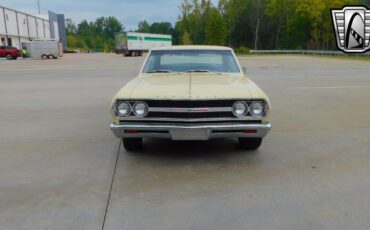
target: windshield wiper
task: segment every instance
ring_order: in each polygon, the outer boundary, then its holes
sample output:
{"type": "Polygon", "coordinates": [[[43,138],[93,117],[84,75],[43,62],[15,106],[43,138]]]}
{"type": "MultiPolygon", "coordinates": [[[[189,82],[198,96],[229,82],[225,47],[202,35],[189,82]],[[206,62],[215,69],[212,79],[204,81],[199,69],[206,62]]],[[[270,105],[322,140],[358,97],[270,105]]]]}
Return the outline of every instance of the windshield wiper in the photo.
{"type": "Polygon", "coordinates": [[[188,73],[201,73],[212,72],[209,70],[195,69],[196,70],[191,70],[185,71],[188,73]]]}
{"type": "Polygon", "coordinates": [[[202,73],[217,74],[222,75],[226,73],[216,71],[206,70],[198,69],[200,70],[190,70],[185,72],[188,73],[202,73]]]}
{"type": "Polygon", "coordinates": [[[174,71],[169,70],[153,70],[145,73],[170,73],[174,71]]]}

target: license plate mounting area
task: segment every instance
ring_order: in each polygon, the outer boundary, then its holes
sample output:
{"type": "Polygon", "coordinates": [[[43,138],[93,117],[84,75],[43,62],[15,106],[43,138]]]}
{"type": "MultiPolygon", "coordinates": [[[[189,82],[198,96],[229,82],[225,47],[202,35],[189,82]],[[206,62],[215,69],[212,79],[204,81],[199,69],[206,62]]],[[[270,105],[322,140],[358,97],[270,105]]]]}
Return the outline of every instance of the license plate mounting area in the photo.
{"type": "Polygon", "coordinates": [[[210,130],[208,129],[200,129],[184,128],[180,128],[178,129],[174,129],[170,130],[170,132],[172,140],[208,140],[210,135],[210,130]]]}

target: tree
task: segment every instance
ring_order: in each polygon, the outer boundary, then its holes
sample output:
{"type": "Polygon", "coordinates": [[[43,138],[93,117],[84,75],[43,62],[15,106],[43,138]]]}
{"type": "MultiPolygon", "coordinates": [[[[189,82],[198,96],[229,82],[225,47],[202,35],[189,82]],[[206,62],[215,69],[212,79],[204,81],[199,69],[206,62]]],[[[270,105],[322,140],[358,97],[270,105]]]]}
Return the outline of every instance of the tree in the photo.
{"type": "MultiPolygon", "coordinates": [[[[114,47],[114,43],[115,33],[123,32],[124,26],[114,17],[100,17],[93,21],[82,20],[77,26],[76,32],[73,34],[69,34],[68,38],[68,43],[69,47],[73,48],[77,48],[86,50],[90,50],[92,49],[98,51],[110,52],[114,47]]],[[[73,24],[70,19],[68,28],[73,31],[73,24]]]]}
{"type": "Polygon", "coordinates": [[[191,45],[192,43],[192,41],[191,41],[189,33],[185,31],[183,35],[182,34],[181,44],[186,45],[191,45]]]}
{"type": "Polygon", "coordinates": [[[283,27],[286,23],[290,14],[291,14],[291,9],[292,1],[294,0],[267,0],[265,10],[266,13],[270,18],[274,25],[276,30],[275,35],[275,49],[279,49],[279,39],[281,35],[281,32],[283,27]]]}
{"type": "Polygon", "coordinates": [[[219,0],[219,9],[220,11],[223,15],[227,23],[228,31],[229,42],[229,46],[233,45],[232,44],[232,34],[236,28],[237,23],[241,16],[247,9],[249,5],[249,0],[219,0]]]}
{"type": "Polygon", "coordinates": [[[221,15],[217,9],[213,8],[209,11],[209,16],[207,20],[206,27],[206,31],[205,33],[206,37],[206,41],[205,43],[209,45],[224,45],[225,37],[225,27],[222,15],[221,15]]]}
{"type": "Polygon", "coordinates": [[[150,30],[148,30],[152,33],[161,34],[172,34],[173,30],[172,24],[168,22],[155,22],[157,23],[153,23],[150,27],[150,30]]]}
{"type": "MultiPolygon", "coordinates": [[[[355,5],[362,4],[370,7],[370,0],[241,0],[218,0],[217,6],[213,5],[211,0],[183,0],[179,8],[179,16],[174,26],[168,22],[155,22],[151,24],[144,20],[138,23],[138,32],[150,33],[169,34],[173,36],[174,44],[201,44],[222,45],[226,42],[229,46],[238,47],[252,47],[260,49],[335,49],[335,40],[331,18],[330,9],[335,8],[341,8],[345,5],[355,5]]],[[[124,31],[123,25],[115,17],[100,17],[93,21],[82,20],[77,26],[69,19],[65,20],[68,37],[68,44],[74,48],[103,50],[108,51],[114,48],[114,33],[124,31]]]]}
{"type": "Polygon", "coordinates": [[[72,19],[68,18],[65,21],[66,27],[66,31],[67,35],[70,34],[76,34],[77,32],[77,28],[75,24],[73,23],[72,19]]]}
{"type": "Polygon", "coordinates": [[[193,7],[193,6],[188,0],[184,0],[181,5],[180,7],[181,15],[179,18],[179,20],[176,24],[176,29],[180,32],[181,42],[183,44],[190,44],[192,43],[190,34],[192,29],[191,30],[192,25],[191,24],[190,17],[193,7]]]}
{"type": "Polygon", "coordinates": [[[80,35],[86,35],[92,32],[91,29],[90,24],[86,21],[88,20],[83,20],[78,24],[77,29],[77,33],[80,35]]]}
{"type": "Polygon", "coordinates": [[[119,22],[117,18],[113,17],[107,17],[109,18],[105,18],[104,23],[104,31],[107,36],[112,39],[114,39],[114,37],[115,33],[119,32],[123,32],[124,30],[124,26],[119,22]]]}
{"type": "Polygon", "coordinates": [[[70,34],[68,35],[67,36],[67,43],[69,47],[77,47],[77,39],[75,35],[70,34]]]}
{"type": "Polygon", "coordinates": [[[359,5],[363,5],[368,7],[369,9],[370,7],[370,0],[359,0],[358,3],[359,5]]]}
{"type": "Polygon", "coordinates": [[[150,27],[149,23],[145,20],[144,21],[140,21],[138,24],[138,29],[136,30],[137,32],[146,33],[150,33],[150,27]]]}
{"type": "MultiPolygon", "coordinates": [[[[211,10],[218,10],[212,5],[211,0],[184,0],[180,8],[181,12],[181,15],[178,20],[175,27],[175,34],[180,34],[181,37],[189,38],[190,42],[196,44],[203,44],[207,42],[206,39],[207,25],[210,15],[211,10]]],[[[219,14],[221,18],[223,16],[219,14]]]]}
{"type": "Polygon", "coordinates": [[[251,15],[252,16],[251,21],[252,26],[254,29],[254,49],[256,50],[258,49],[258,45],[260,29],[261,14],[264,13],[261,11],[263,4],[262,0],[251,0],[251,4],[252,12],[255,12],[249,15],[251,15]]]}

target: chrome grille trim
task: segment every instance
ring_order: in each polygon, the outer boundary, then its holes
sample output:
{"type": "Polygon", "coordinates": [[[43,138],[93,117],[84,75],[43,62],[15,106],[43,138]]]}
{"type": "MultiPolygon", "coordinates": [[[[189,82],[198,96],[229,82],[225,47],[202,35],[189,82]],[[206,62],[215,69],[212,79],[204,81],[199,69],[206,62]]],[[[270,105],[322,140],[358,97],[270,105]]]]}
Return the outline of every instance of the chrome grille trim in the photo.
{"type": "Polygon", "coordinates": [[[166,107],[151,107],[150,109],[149,107],[149,112],[157,112],[176,113],[202,113],[221,112],[232,112],[232,108],[230,107],[216,107],[200,108],[202,107],[196,108],[182,108],[170,107],[172,108],[166,107]]]}
{"type": "Polygon", "coordinates": [[[173,122],[196,122],[213,121],[217,122],[222,121],[228,122],[226,121],[241,121],[239,122],[248,121],[261,121],[261,118],[255,118],[248,116],[249,117],[237,118],[232,118],[228,117],[222,118],[206,118],[196,119],[176,118],[147,118],[127,117],[120,117],[120,122],[130,121],[141,121],[139,122],[146,121],[154,121],[173,122]]]}

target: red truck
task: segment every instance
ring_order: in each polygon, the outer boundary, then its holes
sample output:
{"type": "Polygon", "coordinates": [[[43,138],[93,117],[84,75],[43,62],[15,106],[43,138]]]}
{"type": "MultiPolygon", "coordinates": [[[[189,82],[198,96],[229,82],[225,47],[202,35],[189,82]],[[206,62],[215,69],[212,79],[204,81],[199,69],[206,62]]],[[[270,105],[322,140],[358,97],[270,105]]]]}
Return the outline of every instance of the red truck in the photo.
{"type": "Polygon", "coordinates": [[[9,60],[16,59],[19,57],[23,56],[22,55],[21,51],[14,47],[6,46],[0,46],[0,58],[4,57],[9,60]]]}

